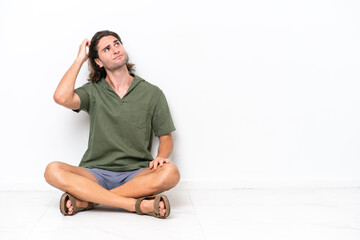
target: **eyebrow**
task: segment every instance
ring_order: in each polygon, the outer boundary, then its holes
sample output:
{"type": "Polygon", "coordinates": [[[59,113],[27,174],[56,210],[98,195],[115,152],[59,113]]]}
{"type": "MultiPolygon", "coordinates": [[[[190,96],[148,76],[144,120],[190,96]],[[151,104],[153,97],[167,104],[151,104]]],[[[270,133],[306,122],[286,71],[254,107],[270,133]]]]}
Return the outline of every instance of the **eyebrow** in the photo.
{"type": "MultiPolygon", "coordinates": [[[[108,45],[104,48],[101,50],[103,51],[108,48],[109,48],[110,44],[108,45]]],[[[112,42],[115,43],[119,42],[119,40],[117,39],[112,42]]]]}

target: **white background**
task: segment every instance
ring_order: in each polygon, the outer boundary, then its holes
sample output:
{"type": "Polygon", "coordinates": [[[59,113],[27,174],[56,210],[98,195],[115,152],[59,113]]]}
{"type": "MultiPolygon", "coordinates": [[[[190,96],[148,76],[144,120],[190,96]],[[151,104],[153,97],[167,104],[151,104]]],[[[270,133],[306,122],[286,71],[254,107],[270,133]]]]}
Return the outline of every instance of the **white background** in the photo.
{"type": "MultiPolygon", "coordinates": [[[[50,161],[63,161],[77,166],[87,146],[89,120],[86,113],[77,114],[56,104],[51,97],[58,83],[77,55],[78,47],[84,38],[91,38],[96,31],[108,29],[117,32],[121,37],[131,62],[135,63],[138,75],[161,88],[167,97],[177,130],[174,134],[175,149],[171,159],[180,169],[183,183],[198,183],[213,186],[223,185],[235,187],[274,186],[360,186],[360,96],[359,92],[360,40],[360,2],[347,0],[263,1],[168,1],[164,0],[154,1],[47,1],[35,0],[31,1],[0,1],[1,46],[0,129],[0,190],[33,189],[53,189],[43,180],[43,172],[50,161]]],[[[88,69],[85,64],[77,81],[77,87],[87,82],[88,69]]]]}

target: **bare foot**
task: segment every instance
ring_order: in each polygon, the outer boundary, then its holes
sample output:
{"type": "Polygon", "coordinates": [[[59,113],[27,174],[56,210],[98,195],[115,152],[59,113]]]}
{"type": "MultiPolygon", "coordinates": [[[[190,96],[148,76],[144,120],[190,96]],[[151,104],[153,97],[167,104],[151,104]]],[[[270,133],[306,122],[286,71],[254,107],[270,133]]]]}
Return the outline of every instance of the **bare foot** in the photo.
{"type": "MultiPolygon", "coordinates": [[[[141,203],[140,207],[142,212],[145,213],[149,212],[153,212],[154,210],[154,200],[143,200],[141,203]]],[[[166,212],[165,205],[163,201],[160,201],[159,204],[159,213],[161,217],[165,216],[166,212]]]]}
{"type": "MultiPolygon", "coordinates": [[[[76,207],[84,208],[88,207],[88,202],[81,201],[77,199],[76,202],[76,207]]],[[[68,210],[68,214],[71,215],[73,213],[74,207],[73,207],[71,202],[69,199],[66,203],[66,206],[68,210]]]]}

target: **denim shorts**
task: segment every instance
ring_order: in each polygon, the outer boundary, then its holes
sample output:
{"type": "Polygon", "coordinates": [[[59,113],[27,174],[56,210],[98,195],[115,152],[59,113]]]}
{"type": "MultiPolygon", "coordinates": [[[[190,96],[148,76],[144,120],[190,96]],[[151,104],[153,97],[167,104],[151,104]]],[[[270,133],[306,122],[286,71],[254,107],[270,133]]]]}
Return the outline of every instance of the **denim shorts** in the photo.
{"type": "Polygon", "coordinates": [[[92,173],[96,178],[99,184],[106,189],[110,190],[114,188],[118,187],[126,183],[132,179],[140,172],[147,168],[142,168],[135,170],[131,171],[119,172],[115,172],[101,169],[93,168],[83,168],[85,169],[92,173]]]}

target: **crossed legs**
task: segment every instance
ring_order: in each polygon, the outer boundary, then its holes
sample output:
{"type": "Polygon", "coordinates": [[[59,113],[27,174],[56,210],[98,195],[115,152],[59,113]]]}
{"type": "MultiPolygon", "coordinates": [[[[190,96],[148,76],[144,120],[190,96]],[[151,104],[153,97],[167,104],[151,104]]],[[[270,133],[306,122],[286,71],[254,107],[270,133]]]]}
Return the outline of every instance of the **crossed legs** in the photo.
{"type": "MultiPolygon", "coordinates": [[[[180,176],[178,169],[173,163],[167,163],[155,170],[151,170],[148,168],[142,171],[131,180],[125,184],[112,190],[108,190],[99,185],[95,177],[88,171],[80,167],[73,166],[60,162],[52,162],[46,168],[44,176],[47,182],[51,185],[65,192],[68,192],[79,200],[79,204],[87,204],[89,202],[125,209],[131,212],[135,212],[135,207],[136,199],[145,196],[154,195],[173,188],[179,182],[180,176]]],[[[152,200],[147,201],[143,201],[140,208],[145,212],[151,211],[153,207],[152,200]]],[[[164,213],[164,208],[160,212],[164,213]]],[[[71,206],[67,207],[71,210],[71,206]]]]}

